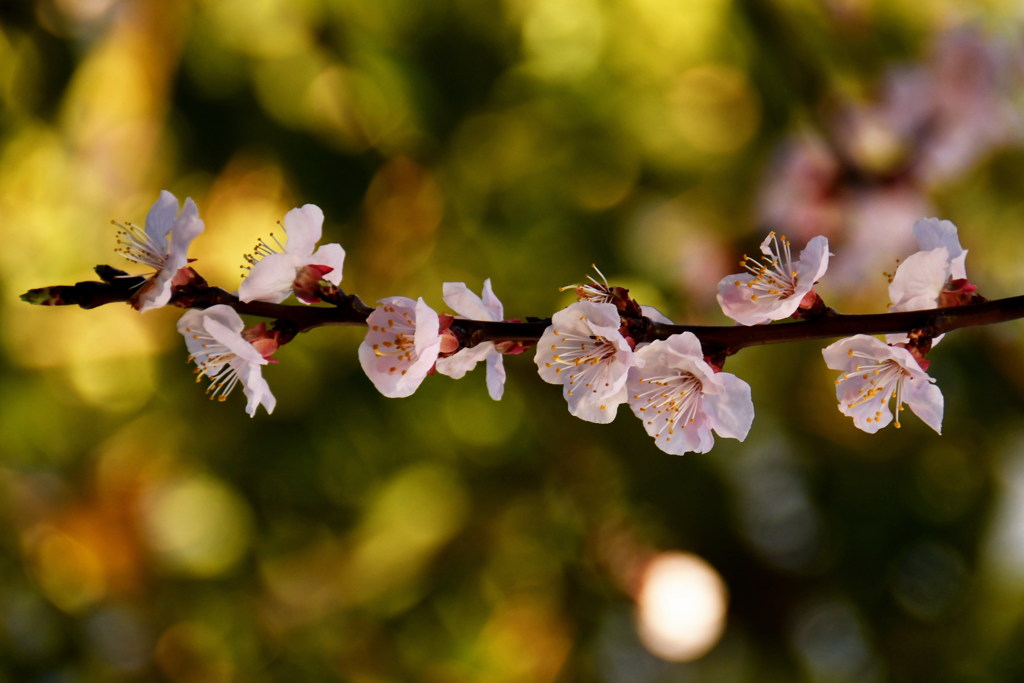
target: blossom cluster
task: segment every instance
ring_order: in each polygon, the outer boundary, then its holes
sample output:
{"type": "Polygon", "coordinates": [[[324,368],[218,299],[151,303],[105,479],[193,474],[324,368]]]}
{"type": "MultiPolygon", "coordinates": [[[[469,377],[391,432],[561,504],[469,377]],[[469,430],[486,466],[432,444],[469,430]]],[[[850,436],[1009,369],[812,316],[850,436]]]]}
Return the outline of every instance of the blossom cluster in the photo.
{"type": "MultiPolygon", "coordinates": [[[[602,425],[614,421],[620,405],[627,404],[659,449],[669,453],[706,452],[714,445],[714,436],[745,440],[755,416],[750,385],[722,368],[732,349],[704,348],[699,336],[678,326],[654,308],[636,303],[625,288],[611,286],[598,269],[599,279],[561,289],[574,289],[578,301],[553,314],[544,330],[531,337],[474,337],[468,330],[511,323],[487,278],[479,296],[461,282],[444,282],[441,297],[453,313],[438,313],[421,298],[384,297],[358,319],[368,328],[358,351],[360,365],[373,385],[388,398],[408,397],[434,372],[459,380],[481,362],[485,363],[487,392],[494,401],[502,399],[505,377],[503,358],[535,346],[534,358],[541,380],[560,386],[570,415],[602,425]]],[[[119,250],[128,260],[154,270],[150,276],[134,278],[129,303],[142,312],[170,304],[191,308],[177,322],[199,379],[209,379],[208,396],[223,401],[239,385],[247,399],[246,411],[252,417],[261,404],[269,414],[277,403],[262,373],[279,347],[294,338],[296,330],[264,323],[247,328],[236,307],[270,317],[293,294],[302,304],[340,304],[345,251],[338,243],[320,245],[324,213],[312,203],[286,212],[281,235],[259,240],[245,259],[247,272],[235,294],[226,301],[199,303],[194,293],[207,286],[186,256],[190,243],[205,229],[191,198],[182,205],[165,190],[150,210],[143,227],[120,222],[119,250]],[[273,306],[252,309],[254,301],[273,306]]],[[[878,337],[861,334],[842,339],[822,350],[827,367],[840,372],[835,382],[839,410],[860,429],[872,433],[891,423],[897,428],[905,405],[937,433],[942,429],[943,396],[928,372],[927,352],[942,338],[925,328],[878,337]]],[[[836,314],[826,307],[816,287],[828,270],[831,254],[826,236],[813,236],[797,255],[788,237],[771,232],[760,243],[760,257],[742,256],[740,272],[720,279],[716,295],[724,313],[742,326],[752,327],[790,318],[810,320],[836,314]]],[[[890,312],[899,312],[962,305],[982,300],[968,279],[956,227],[951,222],[927,217],[912,226],[919,250],[901,261],[889,280],[890,312]]]]}
{"type": "Polygon", "coordinates": [[[894,231],[891,227],[911,224],[918,217],[934,212],[934,194],[995,152],[1024,144],[1019,102],[1024,87],[1021,42],[1010,36],[987,35],[975,25],[954,24],[936,35],[924,61],[886,67],[874,91],[856,99],[833,98],[822,108],[818,125],[801,129],[781,144],[764,176],[757,205],[758,224],[787,226],[791,237],[802,239],[825,234],[849,255],[831,273],[832,282],[852,288],[890,261],[889,250],[895,245],[909,250],[911,243],[904,230],[894,231]]]}

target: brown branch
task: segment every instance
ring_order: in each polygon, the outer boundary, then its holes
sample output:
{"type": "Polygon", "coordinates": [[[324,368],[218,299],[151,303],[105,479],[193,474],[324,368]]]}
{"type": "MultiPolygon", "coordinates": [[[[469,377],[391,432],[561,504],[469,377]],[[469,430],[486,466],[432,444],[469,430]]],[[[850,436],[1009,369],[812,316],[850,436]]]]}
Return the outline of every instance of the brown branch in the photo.
{"type": "MultiPolygon", "coordinates": [[[[730,355],[746,347],[814,339],[845,337],[857,334],[907,333],[918,329],[930,336],[936,336],[959,328],[1004,322],[1024,318],[1024,296],[1009,298],[951,307],[904,312],[854,315],[843,315],[828,309],[825,314],[814,319],[769,325],[745,326],[734,325],[726,326],[669,325],[645,320],[632,329],[634,340],[639,343],[655,341],[688,331],[698,337],[705,348],[712,347],[730,355]]],[[[550,319],[524,323],[515,323],[457,320],[452,326],[465,334],[466,345],[471,346],[484,341],[506,341],[536,342],[550,323],[550,319]]]]}
{"type": "MultiPolygon", "coordinates": [[[[631,336],[637,343],[650,342],[688,331],[696,335],[709,354],[731,355],[746,347],[814,339],[845,337],[857,334],[875,334],[919,331],[928,338],[965,327],[999,323],[1024,318],[1024,295],[951,307],[904,312],[857,315],[843,315],[827,309],[819,316],[803,321],[753,326],[699,326],[656,323],[646,318],[631,318],[626,321],[631,336]]],[[[326,325],[364,325],[372,310],[358,298],[326,283],[322,285],[321,298],[332,306],[285,305],[262,302],[243,303],[234,295],[220,288],[210,287],[197,275],[192,284],[176,288],[170,304],[185,308],[205,308],[219,304],[229,305],[240,313],[273,319],[292,335],[326,325]]],[[[146,278],[129,276],[108,267],[97,267],[103,282],[81,282],[71,286],[57,286],[34,289],[20,296],[27,302],[40,305],[77,305],[83,308],[92,308],[110,303],[129,301],[146,278]]],[[[530,319],[526,322],[496,322],[456,319],[450,328],[466,347],[484,342],[514,341],[527,345],[535,344],[552,321],[548,319],[530,319]]]]}

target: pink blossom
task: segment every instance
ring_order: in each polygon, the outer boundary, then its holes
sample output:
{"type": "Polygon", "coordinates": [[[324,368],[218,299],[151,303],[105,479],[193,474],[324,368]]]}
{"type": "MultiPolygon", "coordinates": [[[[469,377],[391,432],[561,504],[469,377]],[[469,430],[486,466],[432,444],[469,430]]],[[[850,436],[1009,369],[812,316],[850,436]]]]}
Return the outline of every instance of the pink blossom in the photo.
{"type": "Polygon", "coordinates": [[[580,301],[552,315],[552,325],[547,328],[539,340],[535,358],[541,378],[548,383],[563,385],[563,394],[571,414],[584,420],[597,423],[609,423],[614,419],[617,406],[626,400],[625,386],[628,369],[636,362],[631,347],[620,331],[620,317],[614,304],[580,301]]]}
{"type": "Polygon", "coordinates": [[[143,285],[130,303],[142,312],[167,305],[171,298],[173,279],[188,264],[187,252],[191,243],[204,229],[204,223],[198,216],[198,209],[190,197],[186,199],[179,213],[178,199],[165,189],[149,210],[143,229],[131,222],[115,223],[120,229],[118,236],[118,250],[126,259],[152,268],[156,271],[143,285]]]}
{"type": "MultiPolygon", "coordinates": [[[[455,379],[460,379],[480,361],[486,361],[486,381],[489,394],[493,400],[500,400],[503,394],[505,375],[502,354],[493,342],[483,342],[471,347],[463,348],[450,356],[438,359],[436,363],[437,372],[455,379]]],[[[484,281],[482,293],[479,297],[469,290],[464,283],[443,283],[443,296],[445,303],[461,316],[472,320],[503,321],[503,306],[493,292],[490,279],[484,281]]]]}
{"type": "MultiPolygon", "coordinates": [[[[905,259],[898,267],[889,286],[890,310],[895,312],[927,309],[964,302],[964,296],[969,299],[975,288],[966,281],[965,261],[967,253],[960,245],[956,226],[949,221],[926,217],[916,222],[913,229],[920,250],[905,259]]],[[[903,334],[886,335],[887,342],[891,344],[907,342],[907,335],[903,334]]],[[[941,339],[941,335],[932,340],[933,346],[941,339]]]]}
{"type": "Polygon", "coordinates": [[[421,298],[416,301],[405,297],[394,296],[379,300],[379,306],[367,318],[368,332],[358,351],[361,366],[374,385],[383,395],[393,398],[407,397],[416,390],[434,366],[441,349],[440,321],[438,315],[421,298]]]}
{"type": "Polygon", "coordinates": [[[269,414],[273,411],[276,401],[262,375],[261,367],[269,362],[259,349],[269,356],[277,347],[276,341],[270,345],[266,342],[265,325],[255,334],[247,334],[242,320],[236,311],[227,305],[216,305],[204,310],[193,309],[185,312],[178,321],[177,329],[183,335],[192,361],[196,362],[198,378],[207,377],[211,380],[206,392],[212,400],[224,401],[239,383],[248,400],[246,410],[253,417],[258,406],[262,404],[269,414]],[[258,348],[252,341],[261,340],[258,348]]]}
{"type": "Polygon", "coordinates": [[[239,298],[244,302],[259,300],[278,304],[294,292],[303,303],[315,303],[319,300],[316,285],[321,279],[335,285],[340,285],[345,254],[344,250],[339,244],[331,243],[314,249],[322,234],[323,212],[317,205],[307,204],[302,207],[290,210],[283,219],[287,242],[283,245],[272,236],[274,245],[262,240],[258,243],[252,255],[246,257],[252,265],[249,273],[240,285],[239,298]]]}
{"type": "Polygon", "coordinates": [[[764,256],[761,261],[745,255],[740,264],[747,272],[727,276],[718,283],[718,301],[726,315],[744,325],[760,324],[789,317],[806,304],[805,297],[812,296],[813,285],[823,276],[828,267],[829,254],[827,237],[819,236],[812,238],[795,262],[792,257],[789,239],[771,232],[762,243],[760,248],[764,256]]]}
{"type": "Polygon", "coordinates": [[[671,454],[681,455],[687,452],[705,453],[712,448],[714,441],[712,431],[723,437],[744,440],[750,429],[754,414],[750,385],[730,373],[716,372],[704,359],[700,341],[690,331],[638,348],[636,355],[640,363],[630,369],[627,383],[628,401],[635,415],[643,421],[645,429],[661,450],[671,454]]]}
{"type": "Polygon", "coordinates": [[[835,342],[822,351],[828,368],[842,371],[835,383],[840,412],[853,418],[855,427],[872,434],[892,422],[898,429],[901,425],[899,415],[905,404],[931,428],[940,433],[943,411],[943,396],[931,377],[923,370],[916,359],[905,347],[889,345],[874,337],[862,334],[835,342]],[[895,422],[889,405],[893,398],[897,404],[895,422]]]}

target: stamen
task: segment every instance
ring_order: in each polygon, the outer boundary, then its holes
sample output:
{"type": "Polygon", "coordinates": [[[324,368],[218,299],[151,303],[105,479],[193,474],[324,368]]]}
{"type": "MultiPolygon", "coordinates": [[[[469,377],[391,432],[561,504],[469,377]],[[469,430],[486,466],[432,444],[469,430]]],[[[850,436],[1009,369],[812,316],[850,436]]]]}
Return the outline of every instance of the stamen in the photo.
{"type": "MultiPolygon", "coordinates": [[[[848,381],[857,381],[861,382],[853,399],[846,403],[851,409],[877,400],[879,404],[886,405],[895,397],[894,427],[900,428],[899,413],[904,409],[903,386],[905,380],[912,378],[911,373],[901,366],[896,360],[890,359],[879,361],[866,354],[851,349],[849,353],[850,357],[868,359],[871,364],[856,364],[854,370],[842,374],[835,384],[839,385],[848,381]]],[[[880,421],[882,413],[878,411],[871,417],[866,418],[867,422],[880,421]]]]}
{"type": "MultiPolygon", "coordinates": [[[[407,312],[399,312],[393,307],[385,305],[382,309],[389,317],[378,325],[373,326],[371,334],[375,335],[372,350],[377,358],[388,357],[400,364],[406,363],[411,364],[416,360],[415,335],[415,327],[414,322],[407,312]]],[[[388,372],[399,372],[398,366],[391,366],[388,372]]]]}
{"type": "Polygon", "coordinates": [[[205,377],[209,379],[210,383],[205,392],[211,400],[224,401],[240,380],[237,370],[230,361],[238,357],[203,330],[194,330],[190,328],[186,328],[194,340],[201,341],[200,350],[190,356],[190,360],[196,363],[197,383],[205,377]]]}
{"type": "Polygon", "coordinates": [[[653,413],[653,417],[646,422],[653,427],[658,420],[662,421],[661,426],[653,436],[657,439],[662,438],[669,442],[677,429],[684,430],[687,426],[696,422],[697,416],[701,413],[703,397],[701,381],[689,371],[677,374],[644,378],[640,381],[653,386],[645,391],[633,395],[634,399],[643,402],[640,412],[653,413]]]}
{"type": "Polygon", "coordinates": [[[597,273],[602,281],[599,282],[589,275],[586,276],[590,283],[574,284],[560,287],[558,291],[575,290],[576,292],[578,301],[589,301],[597,303],[609,303],[614,302],[614,297],[612,294],[612,289],[603,273],[597,267],[595,263],[590,265],[597,273]]]}
{"type": "Polygon", "coordinates": [[[262,238],[258,240],[251,253],[245,254],[242,258],[250,265],[242,265],[241,268],[248,270],[259,261],[268,256],[275,253],[282,253],[286,250],[284,246],[278,239],[274,233],[270,233],[269,238],[273,244],[262,238]]]}
{"type": "Polygon", "coordinates": [[[790,241],[784,235],[778,236],[773,232],[768,234],[772,245],[769,249],[769,254],[762,256],[760,260],[745,254],[739,264],[753,277],[745,282],[738,280],[734,282],[734,286],[744,286],[757,291],[751,296],[751,300],[756,301],[763,297],[785,299],[793,295],[798,284],[799,274],[793,263],[790,241]]]}
{"type": "Polygon", "coordinates": [[[599,336],[589,335],[584,337],[568,333],[555,340],[560,343],[552,344],[552,351],[559,351],[551,358],[551,363],[562,366],[554,369],[558,375],[563,370],[568,370],[568,391],[577,388],[589,389],[591,393],[597,393],[595,386],[605,386],[609,384],[603,381],[602,375],[613,361],[617,352],[617,348],[614,343],[599,336]]]}
{"type": "Polygon", "coordinates": [[[130,222],[121,223],[116,221],[111,221],[112,224],[118,227],[116,252],[121,254],[125,258],[130,261],[153,268],[158,271],[162,269],[167,258],[166,245],[158,245],[152,236],[142,228],[130,222]]]}

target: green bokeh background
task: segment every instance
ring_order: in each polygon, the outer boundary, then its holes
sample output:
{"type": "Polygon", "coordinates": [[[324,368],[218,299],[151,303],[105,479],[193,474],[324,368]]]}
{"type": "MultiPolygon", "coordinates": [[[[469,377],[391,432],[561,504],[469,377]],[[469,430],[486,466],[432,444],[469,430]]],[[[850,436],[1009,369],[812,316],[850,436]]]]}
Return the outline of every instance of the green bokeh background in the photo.
{"type": "MultiPolygon", "coordinates": [[[[1012,681],[1024,679],[1024,370],[1020,323],[951,334],[929,358],[947,403],[942,437],[908,416],[903,429],[863,435],[835,410],[832,377],[815,342],[746,350],[727,365],[751,384],[758,416],[745,443],[721,440],[710,454],[673,457],[658,451],[625,407],[611,426],[583,423],[568,416],[558,388],[540,382],[530,355],[505,358],[510,378],[500,404],[487,398],[481,369],[458,382],[431,376],[411,399],[378,396],[357,365],[358,328],[320,329],[283,348],[266,375],[279,401],[273,416],[246,417],[241,396],[210,404],[191,378],[172,309],[140,315],[124,305],[88,311],[26,306],[16,297],[29,288],[88,279],[93,264],[117,263],[111,219],[140,221],[161,188],[195,198],[208,229],[194,244],[195,267],[214,284],[236,289],[243,255],[294,206],[314,202],[326,212],[325,238],[347,248],[343,287],[369,301],[389,295],[420,296],[441,311],[441,282],[462,280],[475,290],[490,276],[508,317],[546,316],[573,300],[557,287],[580,281],[595,262],[610,279],[678,321],[722,325],[713,284],[762,239],[755,203],[779,145],[802,124],[821,125],[830,102],[871,98],[888,67],[923,60],[937,34],[955,24],[1021,37],[1016,2],[725,0],[194,0],[43,0],[0,5],[0,456],[0,681],[532,681],[1012,681]],[[684,664],[664,661],[645,650],[633,625],[638,572],[654,552],[696,553],[719,573],[730,592],[724,635],[705,656],[684,664]]],[[[989,298],[1024,293],[1023,153],[1011,146],[988,155],[929,195],[937,213],[959,225],[972,279],[989,298]]],[[[821,290],[841,310],[883,310],[885,279],[880,273],[867,282],[821,290]]]]}

